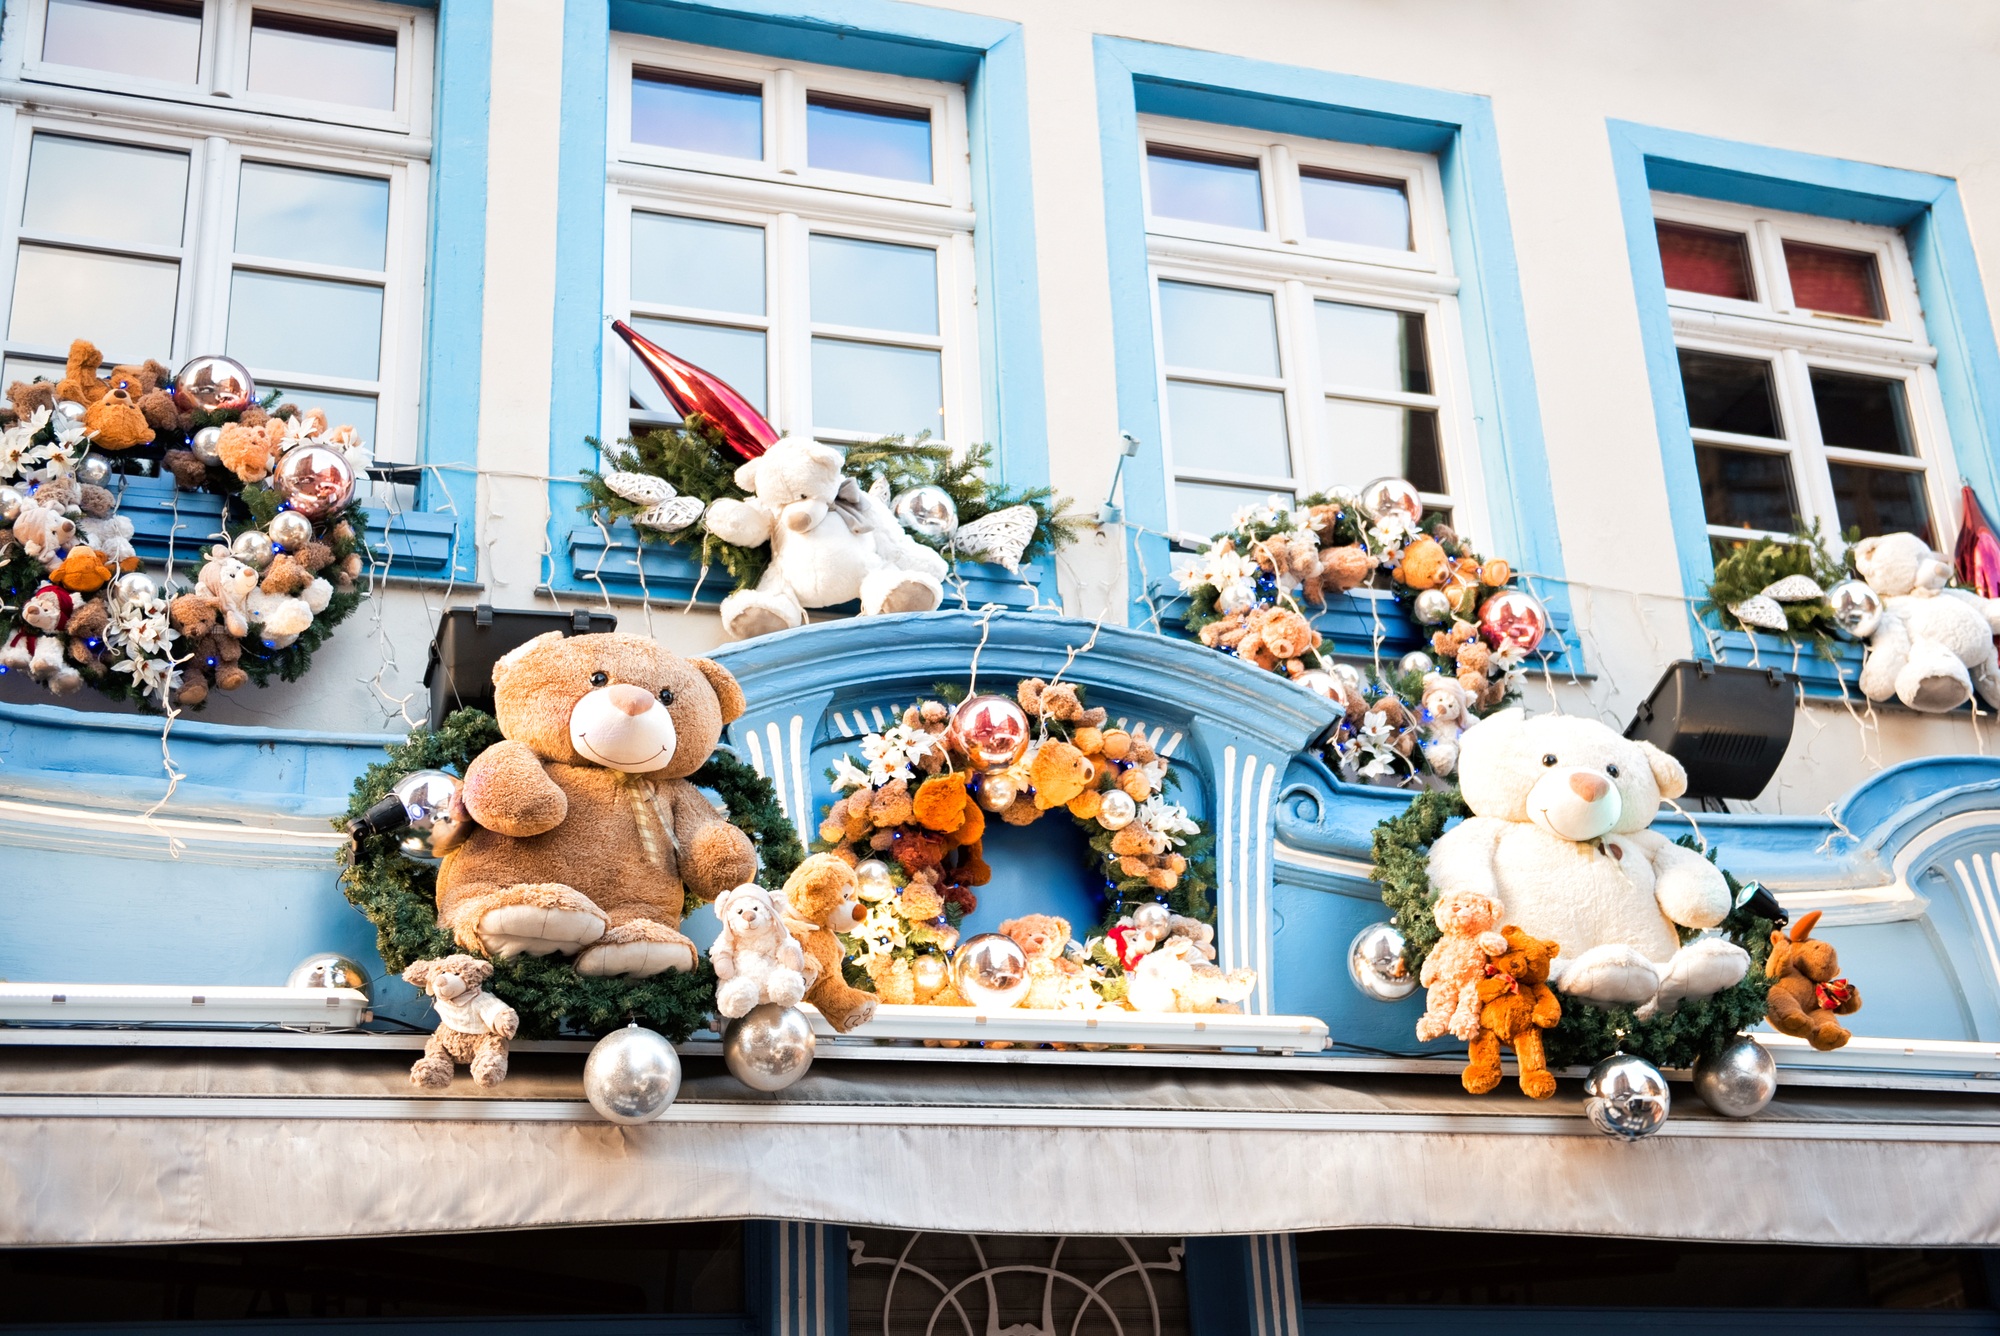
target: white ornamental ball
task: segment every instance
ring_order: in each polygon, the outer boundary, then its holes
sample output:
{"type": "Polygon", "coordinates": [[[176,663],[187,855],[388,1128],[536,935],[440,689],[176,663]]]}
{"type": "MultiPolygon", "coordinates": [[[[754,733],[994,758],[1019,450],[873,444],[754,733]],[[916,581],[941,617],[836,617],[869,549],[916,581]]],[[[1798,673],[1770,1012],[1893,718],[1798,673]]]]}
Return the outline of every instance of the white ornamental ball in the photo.
{"type": "Polygon", "coordinates": [[[1097,817],[1099,824],[1106,830],[1117,831],[1131,824],[1137,815],[1137,805],[1130,795],[1121,790],[1113,789],[1105,792],[1102,796],[1097,817]]]}
{"type": "Polygon", "coordinates": [[[599,1039],[587,1059],[584,1074],[584,1091],[593,1108],[608,1121],[623,1125],[641,1124],[658,1118],[677,1098],[681,1082],[681,1065],[674,1047],[662,1036],[635,1023],[599,1039]]]}
{"type": "Polygon", "coordinates": [[[1009,938],[996,933],[982,933],[967,939],[960,945],[953,958],[953,975],[960,994],[975,1007],[996,1010],[1017,1006],[1024,998],[1030,986],[1027,957],[1021,947],[1009,938]]]}
{"type": "Polygon", "coordinates": [[[1635,1141],[1657,1132],[1670,1115],[1671,1095],[1665,1077],[1649,1061],[1619,1052],[1595,1065],[1585,1082],[1586,1114],[1593,1125],[1606,1134],[1625,1141],[1635,1141]]]}
{"type": "Polygon", "coordinates": [[[857,895],[864,901],[877,902],[888,898],[896,892],[890,869],[882,861],[870,859],[859,863],[855,870],[857,882],[857,895]]]}
{"type": "Polygon", "coordinates": [[[111,602],[118,608],[141,607],[159,597],[159,587],[152,577],[140,571],[133,571],[119,576],[112,584],[111,602]]]}
{"type": "Polygon", "coordinates": [[[1398,669],[1402,674],[1425,673],[1434,671],[1436,666],[1433,658],[1427,651],[1414,650],[1402,656],[1398,662],[1398,669]]]}
{"type": "Polygon", "coordinates": [[[265,528],[277,550],[288,552],[297,552],[313,540],[313,528],[311,520],[305,515],[295,510],[280,510],[265,528]]]}
{"type": "Polygon", "coordinates": [[[1747,1036],[1738,1036],[1712,1057],[1705,1056],[1697,1060],[1692,1070],[1692,1082],[1696,1095],[1712,1110],[1727,1117],[1744,1118],[1753,1116],[1769,1104],[1777,1091],[1777,1072],[1774,1058],[1761,1044],[1747,1036]]]}
{"type": "Polygon", "coordinates": [[[261,530],[247,530],[235,536],[230,545],[230,555],[256,569],[261,570],[268,566],[275,554],[275,548],[271,535],[261,530]]]}
{"type": "Polygon", "coordinates": [[[959,521],[955,503],[949,493],[936,485],[922,485],[897,494],[890,503],[890,509],[902,526],[919,537],[935,542],[944,542],[957,531],[959,521]]]}
{"type": "Polygon", "coordinates": [[[211,466],[222,466],[222,461],[219,449],[219,442],[222,432],[219,426],[208,426],[197,430],[193,435],[190,442],[190,449],[203,464],[211,466]]]}
{"type": "Polygon", "coordinates": [[[1364,927],[1351,942],[1348,954],[1348,967],[1351,980],[1364,995],[1375,1001],[1390,1002],[1400,1001],[1415,991],[1419,984],[1418,978],[1405,967],[1402,958],[1406,943],[1400,931],[1391,922],[1381,921],[1364,927]]]}
{"type": "Polygon", "coordinates": [[[363,967],[352,959],[333,952],[320,952],[307,957],[291,970],[286,980],[286,987],[297,989],[354,989],[372,998],[369,975],[363,967]]]}
{"type": "Polygon", "coordinates": [[[1883,608],[1879,595],[1863,581],[1850,579],[1836,584],[1826,595],[1833,610],[1835,622],[1843,635],[1856,640],[1866,640],[1873,635],[1879,624],[1883,608]]]}
{"type": "Polygon", "coordinates": [[[79,483],[101,487],[107,485],[112,476],[112,468],[109,460],[101,455],[92,453],[86,456],[77,463],[75,475],[79,483]]]}
{"type": "Polygon", "coordinates": [[[722,1042],[727,1069],[740,1081],[755,1090],[773,1092],[784,1089],[802,1077],[811,1066],[816,1050],[816,1039],[809,1020],[795,1008],[765,1003],[729,1023],[724,1030],[722,1042]]]}

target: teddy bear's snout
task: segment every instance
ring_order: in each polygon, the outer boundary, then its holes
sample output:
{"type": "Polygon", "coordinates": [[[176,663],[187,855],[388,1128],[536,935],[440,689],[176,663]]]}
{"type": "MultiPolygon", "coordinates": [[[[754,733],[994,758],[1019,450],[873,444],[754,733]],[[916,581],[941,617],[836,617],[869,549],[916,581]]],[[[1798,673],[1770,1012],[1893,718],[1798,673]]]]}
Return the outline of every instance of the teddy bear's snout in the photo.
{"type": "Polygon", "coordinates": [[[441,973],[432,977],[430,990],[433,996],[443,1001],[450,1002],[466,991],[466,985],[462,977],[455,973],[441,973]]]}
{"type": "Polygon", "coordinates": [[[573,747],[588,761],[627,773],[645,773],[671,765],[678,737],[671,711],[641,688],[627,684],[614,684],[587,692],[571,709],[570,734],[573,747]]]}
{"type": "Polygon", "coordinates": [[[1579,843],[1596,839],[1615,829],[1623,810],[1619,792],[1601,772],[1578,768],[1545,773],[1532,788],[1527,805],[1530,819],[1561,838],[1579,843]]]}
{"type": "Polygon", "coordinates": [[[627,684],[617,684],[604,689],[606,701],[625,715],[635,717],[643,714],[653,706],[654,698],[640,688],[627,684]]]}
{"type": "Polygon", "coordinates": [[[1606,778],[1593,772],[1580,770],[1570,774],[1567,782],[1572,792],[1587,803],[1595,803],[1603,797],[1610,786],[1606,778]]]}
{"type": "Polygon", "coordinates": [[[783,515],[783,522],[787,528],[795,532],[805,532],[814,528],[824,517],[828,508],[826,502],[814,500],[795,502],[786,506],[783,515]]]}

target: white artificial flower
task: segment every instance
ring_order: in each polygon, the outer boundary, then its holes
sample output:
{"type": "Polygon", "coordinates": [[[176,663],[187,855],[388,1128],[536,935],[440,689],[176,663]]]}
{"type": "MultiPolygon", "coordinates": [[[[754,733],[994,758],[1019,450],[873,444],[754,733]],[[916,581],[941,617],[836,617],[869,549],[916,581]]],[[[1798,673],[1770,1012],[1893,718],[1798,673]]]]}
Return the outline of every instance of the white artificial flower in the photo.
{"type": "Polygon", "coordinates": [[[24,457],[25,463],[32,466],[34,479],[38,482],[47,482],[72,475],[75,471],[78,456],[65,444],[60,435],[56,441],[29,450],[24,457]]]}
{"type": "Polygon", "coordinates": [[[34,455],[34,438],[48,421],[49,411],[44,408],[36,411],[28,421],[20,422],[0,433],[0,481],[9,481],[28,473],[39,456],[34,455]]]}
{"type": "Polygon", "coordinates": [[[372,450],[362,439],[358,431],[350,425],[342,425],[327,433],[322,443],[340,453],[358,477],[373,463],[372,450]]]}
{"type": "Polygon", "coordinates": [[[1201,828],[1189,816],[1185,808],[1179,804],[1167,802],[1164,798],[1156,796],[1148,799],[1138,805],[1136,820],[1175,845],[1185,844],[1185,836],[1198,835],[1201,828]]]}
{"type": "Polygon", "coordinates": [[[1212,585],[1218,590],[1217,609],[1225,613],[1242,611],[1255,603],[1255,581],[1260,571],[1255,563],[1231,547],[1218,546],[1203,554],[1201,562],[1175,574],[1185,593],[1205,585],[1212,585]]]}
{"type": "Polygon", "coordinates": [[[861,748],[869,763],[869,779],[876,788],[897,780],[914,778],[916,762],[936,745],[938,736],[922,730],[899,724],[880,734],[870,734],[863,738],[861,748]]]}
{"type": "Polygon", "coordinates": [[[129,657],[114,664],[114,670],[132,675],[136,685],[144,695],[157,696],[164,705],[171,690],[180,683],[180,676],[171,661],[163,658],[129,657]]]}
{"type": "Polygon", "coordinates": [[[867,772],[858,767],[848,756],[842,755],[834,761],[832,787],[837,794],[852,790],[870,787],[870,778],[867,772]]]}
{"type": "Polygon", "coordinates": [[[903,922],[894,911],[892,897],[870,905],[865,918],[850,935],[860,941],[869,955],[887,955],[906,942],[903,922]]]}
{"type": "Polygon", "coordinates": [[[1366,777],[1379,777],[1393,774],[1397,762],[1401,759],[1393,747],[1394,731],[1383,711],[1375,710],[1366,714],[1356,740],[1359,749],[1365,759],[1359,770],[1359,774],[1366,777]]]}
{"type": "MultiPolygon", "coordinates": [[[[79,453],[80,447],[95,434],[86,427],[81,420],[65,417],[56,422],[55,427],[56,444],[74,454],[79,453]]],[[[38,420],[43,410],[38,410],[38,420]]]]}

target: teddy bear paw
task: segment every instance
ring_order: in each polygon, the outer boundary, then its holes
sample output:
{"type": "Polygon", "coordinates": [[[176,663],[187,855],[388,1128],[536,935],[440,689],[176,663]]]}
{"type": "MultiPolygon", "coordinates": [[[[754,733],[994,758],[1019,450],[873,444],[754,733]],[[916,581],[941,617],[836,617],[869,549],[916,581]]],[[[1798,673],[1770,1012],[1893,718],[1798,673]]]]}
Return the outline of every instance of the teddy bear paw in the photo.
{"type": "Polygon", "coordinates": [[[722,603],[721,614],[723,629],[733,639],[746,639],[794,628],[804,624],[804,612],[794,600],[776,598],[758,591],[748,590],[732,594],[722,603]]]}
{"type": "Polygon", "coordinates": [[[693,942],[678,932],[646,919],[635,919],[612,928],[577,958],[575,967],[579,973],[592,976],[626,975],[632,977],[648,977],[665,972],[686,972],[694,969],[698,952],[693,942]]]}
{"type": "Polygon", "coordinates": [[[716,1006],[718,1014],[725,1018],[734,1019],[745,1015],[757,1005],[759,990],[755,980],[740,975],[719,983],[716,993],[716,1006]]]}
{"type": "Polygon", "coordinates": [[[1630,1005],[1650,1002],[1659,990],[1660,978],[1658,967],[1635,948],[1622,944],[1608,944],[1587,951],[1565,965],[1560,959],[1552,963],[1550,982],[1564,993],[1601,1005],[1623,1004],[1630,1005]]]}
{"type": "Polygon", "coordinates": [[[570,954],[603,938],[608,920],[602,911],[586,897],[567,887],[555,884],[536,884],[509,887],[509,901],[486,910],[478,919],[474,932],[485,955],[503,958],[524,954],[540,956],[553,953],[570,954]]]}
{"type": "Polygon", "coordinates": [[[865,577],[861,589],[862,611],[871,614],[885,614],[932,611],[938,607],[942,599],[942,587],[938,581],[917,573],[893,570],[882,570],[865,577]]]}

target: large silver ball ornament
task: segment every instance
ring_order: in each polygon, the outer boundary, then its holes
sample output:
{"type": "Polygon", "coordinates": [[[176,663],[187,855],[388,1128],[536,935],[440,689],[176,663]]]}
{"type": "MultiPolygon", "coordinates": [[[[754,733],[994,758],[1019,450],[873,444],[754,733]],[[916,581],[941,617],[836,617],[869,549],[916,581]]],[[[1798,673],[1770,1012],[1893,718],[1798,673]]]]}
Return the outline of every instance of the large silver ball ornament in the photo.
{"type": "Polygon", "coordinates": [[[1398,662],[1398,671],[1403,674],[1420,674],[1436,671],[1436,662],[1428,652],[1420,650],[1413,650],[1402,656],[1398,662]]]}
{"type": "Polygon", "coordinates": [[[890,509],[902,526],[917,536],[940,543],[952,537],[958,528],[959,521],[955,503],[949,493],[936,485],[923,485],[908,489],[896,495],[891,502],[890,509]]]}
{"type": "Polygon", "coordinates": [[[1365,693],[1366,681],[1360,670],[1352,664],[1344,663],[1334,663],[1326,670],[1340,682],[1344,690],[1349,693],[1349,699],[1365,693]]]}
{"type": "Polygon", "coordinates": [[[1397,1002],[1409,996],[1418,988],[1418,977],[1405,967],[1402,957],[1406,943],[1403,934],[1391,923],[1383,921],[1367,925],[1351,942],[1348,957],[1348,969],[1355,986],[1370,999],[1382,1002],[1397,1002]]]}
{"type": "Polygon", "coordinates": [[[449,818],[455,809],[462,786],[460,779],[442,770],[427,769],[408,773],[394,785],[391,792],[403,805],[409,829],[424,834],[431,832],[440,818],[449,818]]]}
{"type": "Polygon", "coordinates": [[[1837,583],[1825,595],[1832,608],[1836,626],[1843,635],[1856,640],[1866,640],[1873,635],[1879,624],[1883,609],[1879,595],[1863,581],[1851,579],[1837,583]]]}
{"type": "Polygon", "coordinates": [[[1162,934],[1167,931],[1171,922],[1172,915],[1168,907],[1157,902],[1146,902],[1137,906],[1130,914],[1134,925],[1145,931],[1162,934]]]}
{"type": "Polygon", "coordinates": [[[313,540],[313,526],[311,520],[305,515],[295,510],[280,510],[266,526],[266,532],[278,550],[288,552],[297,552],[313,540]]]}
{"type": "Polygon", "coordinates": [[[1137,815],[1137,803],[1123,790],[1113,789],[1105,792],[1101,797],[1097,820],[1101,827],[1107,830],[1116,831],[1130,825],[1137,815]]]}
{"type": "Polygon", "coordinates": [[[64,399],[56,402],[52,416],[52,420],[59,428],[66,423],[82,425],[87,409],[85,405],[76,401],[64,399]]]}
{"type": "Polygon", "coordinates": [[[230,552],[233,557],[256,569],[261,570],[268,566],[276,552],[272,536],[261,530],[247,530],[237,535],[230,543],[230,552]]]}
{"type": "Polygon", "coordinates": [[[886,864],[877,859],[868,859],[859,863],[855,869],[858,897],[864,901],[877,902],[893,896],[896,890],[890,870],[886,864]]]}
{"type": "Polygon", "coordinates": [[[1002,812],[1012,805],[1019,795],[1019,786],[1013,778],[1003,774],[990,774],[982,777],[977,797],[982,807],[991,812],[1002,812]]]}
{"type": "Polygon", "coordinates": [[[1419,592],[1412,602],[1412,614],[1417,622],[1423,625],[1440,625],[1451,619],[1454,610],[1449,596],[1442,589],[1427,589],[1419,592]]]}
{"type": "Polygon", "coordinates": [[[731,1074],[750,1088],[767,1092],[782,1090],[797,1081],[811,1066],[816,1050],[816,1039],[809,1021],[798,1009],[766,1002],[727,1024],[722,1039],[725,1062],[731,1074]]]}
{"type": "Polygon", "coordinates": [[[194,433],[190,441],[190,450],[203,464],[211,466],[222,466],[222,460],[219,448],[219,443],[222,432],[219,426],[202,427],[194,433]]]}
{"type": "Polygon", "coordinates": [[[111,480],[113,470],[110,461],[100,454],[88,454],[77,463],[75,476],[80,484],[103,487],[111,480]]]}
{"type": "Polygon", "coordinates": [[[256,385],[248,370],[240,363],[223,355],[204,355],[190,359],[174,376],[173,399],[182,410],[205,412],[241,411],[251,406],[256,400],[256,385]]]}
{"type": "Polygon", "coordinates": [[[967,939],[960,945],[953,959],[953,976],[959,992],[972,1006],[993,1010],[1010,1008],[1019,1004],[1027,994],[1030,984],[1027,958],[1022,948],[1011,939],[996,933],[982,933],[967,939]]]}
{"type": "Polygon", "coordinates": [[[285,987],[296,989],[353,989],[361,992],[372,1000],[369,974],[358,962],[337,953],[323,952],[310,955],[293,968],[287,976],[285,987]]]}
{"type": "Polygon", "coordinates": [[[1586,1113],[1593,1125],[1606,1134],[1627,1141],[1635,1141],[1658,1132],[1669,1116],[1671,1099],[1668,1083],[1656,1067],[1640,1058],[1619,1052],[1595,1065],[1585,1081],[1586,1113]]]}
{"type": "Polygon", "coordinates": [[[110,600],[114,607],[142,607],[161,596],[159,586],[152,577],[138,570],[119,575],[111,585],[110,600]]]}
{"type": "Polygon", "coordinates": [[[10,486],[0,486],[0,525],[11,525],[18,517],[24,498],[19,490],[10,486]]]}
{"type": "Polygon", "coordinates": [[[1769,1051],[1748,1036],[1738,1036],[1712,1057],[1705,1056],[1697,1060],[1692,1070],[1692,1085],[1697,1096],[1714,1112],[1733,1118],[1749,1118],[1769,1105],[1777,1090],[1776,1063],[1769,1051]]]}
{"type": "Polygon", "coordinates": [[[272,476],[272,483],[293,510],[310,520],[324,519],[348,505],[355,487],[355,474],[352,466],[341,452],[324,445],[300,445],[292,448],[281,457],[272,476]]]}
{"type": "Polygon", "coordinates": [[[1374,479],[1363,487],[1359,495],[1359,503],[1364,513],[1378,523],[1397,517],[1404,518],[1412,528],[1422,519],[1423,503],[1417,488],[1404,479],[1391,476],[1374,479]]]}
{"type": "Polygon", "coordinates": [[[634,1024],[605,1036],[591,1050],[584,1069],[584,1089],[591,1106],[608,1121],[623,1125],[637,1125],[656,1119],[676,1100],[681,1082],[681,1065],[675,1048],[663,1036],[634,1024]]]}

